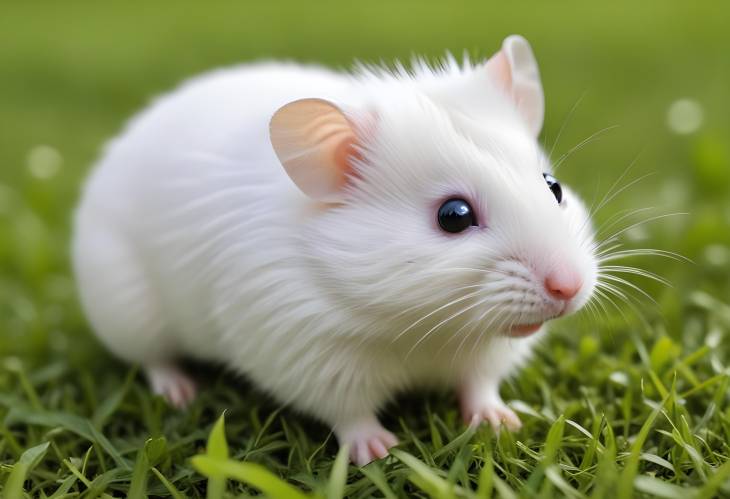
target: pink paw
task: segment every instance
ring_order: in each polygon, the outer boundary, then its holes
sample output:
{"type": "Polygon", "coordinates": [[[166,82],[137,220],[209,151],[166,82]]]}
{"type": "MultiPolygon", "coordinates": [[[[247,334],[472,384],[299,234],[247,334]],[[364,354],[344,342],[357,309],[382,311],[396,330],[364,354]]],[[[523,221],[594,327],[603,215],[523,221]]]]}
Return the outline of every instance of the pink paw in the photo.
{"type": "Polygon", "coordinates": [[[478,404],[463,408],[463,415],[465,422],[473,426],[477,426],[484,422],[488,422],[495,432],[498,432],[502,426],[506,427],[509,431],[517,431],[522,427],[522,423],[516,413],[500,400],[478,404]]]}
{"type": "Polygon", "coordinates": [[[352,462],[359,466],[363,466],[375,460],[386,457],[389,453],[388,449],[398,444],[397,438],[394,435],[383,428],[377,421],[373,422],[370,421],[359,425],[353,425],[342,431],[338,431],[338,439],[341,445],[349,445],[349,455],[352,462]]]}
{"type": "Polygon", "coordinates": [[[163,396],[169,404],[179,409],[185,408],[194,400],[197,390],[194,381],[177,367],[168,365],[147,368],[146,372],[152,391],[156,394],[163,396]]]}

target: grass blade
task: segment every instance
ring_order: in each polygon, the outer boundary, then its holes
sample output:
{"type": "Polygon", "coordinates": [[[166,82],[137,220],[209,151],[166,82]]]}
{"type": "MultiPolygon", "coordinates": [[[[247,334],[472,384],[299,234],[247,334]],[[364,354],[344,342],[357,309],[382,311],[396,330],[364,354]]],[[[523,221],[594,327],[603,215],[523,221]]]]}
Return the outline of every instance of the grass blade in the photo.
{"type": "Polygon", "coordinates": [[[360,469],[361,473],[369,479],[380,491],[386,499],[397,499],[397,496],[389,484],[387,478],[382,469],[376,461],[360,469]]]}
{"type": "Polygon", "coordinates": [[[344,497],[344,492],[347,479],[347,475],[349,460],[349,445],[343,445],[340,448],[332,468],[327,488],[326,495],[326,499],[339,499],[344,497]]]}
{"type": "Polygon", "coordinates": [[[149,467],[149,463],[144,446],[138,452],[137,459],[133,471],[130,485],[128,493],[128,499],[146,499],[147,477],[149,467]]]}
{"type": "Polygon", "coordinates": [[[216,458],[206,455],[194,456],[191,461],[195,469],[205,476],[221,476],[239,481],[250,485],[259,490],[269,497],[287,499],[304,499],[309,497],[262,466],[254,463],[240,462],[216,458]]]}
{"type": "Polygon", "coordinates": [[[184,496],[179,491],[160,471],[153,467],[150,470],[158,479],[168,491],[173,498],[174,499],[184,499],[184,496]]]}
{"type": "MultiPolygon", "coordinates": [[[[227,441],[225,435],[225,413],[220,416],[214,426],[210,434],[207,445],[207,456],[219,460],[226,460],[229,455],[229,451],[227,441]]],[[[224,474],[217,473],[214,468],[208,476],[207,499],[218,499],[222,498],[226,487],[226,479],[224,474]]]]}
{"type": "Polygon", "coordinates": [[[414,456],[399,449],[391,449],[391,454],[405,464],[413,472],[410,478],[413,483],[433,497],[451,497],[451,486],[432,469],[414,456]]]}
{"type": "Polygon", "coordinates": [[[657,417],[669,398],[665,398],[662,403],[653,410],[641,428],[632,445],[630,454],[624,469],[621,473],[618,491],[618,497],[624,499],[630,499],[633,495],[633,489],[640,459],[642,454],[642,448],[657,417]]]}
{"type": "Polygon", "coordinates": [[[28,474],[41,462],[47,451],[50,443],[46,441],[45,443],[35,446],[25,451],[20,457],[18,461],[13,467],[4,487],[4,497],[7,499],[19,499],[23,497],[23,484],[28,474]]]}

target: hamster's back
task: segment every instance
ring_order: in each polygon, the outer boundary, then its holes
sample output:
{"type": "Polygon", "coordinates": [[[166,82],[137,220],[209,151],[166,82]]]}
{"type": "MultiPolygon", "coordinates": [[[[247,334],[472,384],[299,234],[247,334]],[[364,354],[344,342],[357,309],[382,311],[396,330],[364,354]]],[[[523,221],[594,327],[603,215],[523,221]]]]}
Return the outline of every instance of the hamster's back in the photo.
{"type": "MultiPolygon", "coordinates": [[[[239,160],[241,169],[256,168],[260,161],[276,161],[268,139],[268,126],[270,118],[278,107],[293,100],[315,96],[340,101],[353,97],[347,91],[350,85],[349,77],[320,67],[289,64],[260,63],[218,70],[190,79],[173,91],[155,99],[149,107],[130,120],[123,132],[109,143],[85,189],[84,202],[94,197],[94,202],[104,204],[110,200],[119,208],[117,196],[124,190],[126,195],[134,195],[138,190],[141,177],[153,184],[155,180],[172,180],[179,164],[199,159],[204,165],[206,158],[239,160]]],[[[264,172],[275,176],[285,176],[279,166],[264,172]]]]}
{"type": "MultiPolygon", "coordinates": [[[[286,64],[257,64],[216,71],[188,81],[176,90],[155,100],[150,107],[131,120],[123,133],[109,144],[86,186],[77,212],[73,253],[82,301],[93,326],[104,342],[121,357],[138,360],[146,342],[127,338],[133,329],[153,336],[174,328],[179,349],[200,351],[201,347],[194,339],[201,330],[217,329],[211,321],[225,320],[227,309],[235,310],[236,305],[227,301],[231,295],[254,304],[262,285],[269,286],[280,278],[291,279],[292,270],[283,269],[278,262],[291,260],[291,244],[281,240],[297,232],[297,216],[306,200],[287,177],[273,151],[268,136],[269,120],[277,108],[290,101],[315,96],[342,102],[351,97],[349,77],[323,69],[286,64]],[[129,324],[129,314],[138,316],[139,324],[129,324]],[[136,344],[134,353],[125,351],[136,344]],[[120,333],[118,324],[127,324],[120,333]]],[[[207,344],[214,348],[214,338],[207,336],[207,344]]]]}

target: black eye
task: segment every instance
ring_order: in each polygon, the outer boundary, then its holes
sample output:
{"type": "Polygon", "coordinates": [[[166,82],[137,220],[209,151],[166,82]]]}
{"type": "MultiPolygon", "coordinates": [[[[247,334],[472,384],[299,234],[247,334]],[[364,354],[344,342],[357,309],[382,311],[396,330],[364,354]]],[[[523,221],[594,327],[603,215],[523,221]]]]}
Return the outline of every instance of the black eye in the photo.
{"type": "Polygon", "coordinates": [[[554,195],[559,205],[561,203],[563,198],[562,189],[559,183],[555,177],[547,173],[543,173],[543,176],[549,188],[554,195]]]}
{"type": "Polygon", "coordinates": [[[438,211],[438,222],[441,228],[446,231],[452,233],[457,233],[462,231],[471,226],[476,226],[477,224],[475,215],[470,205],[465,200],[456,198],[448,200],[442,204],[438,211]]]}

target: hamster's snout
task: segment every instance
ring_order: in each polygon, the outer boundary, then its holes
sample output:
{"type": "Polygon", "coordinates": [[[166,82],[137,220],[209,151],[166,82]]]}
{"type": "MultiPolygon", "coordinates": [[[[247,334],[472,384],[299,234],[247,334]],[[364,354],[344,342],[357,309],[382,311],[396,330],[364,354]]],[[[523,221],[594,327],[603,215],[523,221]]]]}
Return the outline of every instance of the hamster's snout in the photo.
{"type": "Polygon", "coordinates": [[[583,283],[580,274],[570,267],[561,265],[551,270],[544,280],[544,287],[549,296],[555,299],[567,302],[576,296],[582,287],[583,283]]]}

